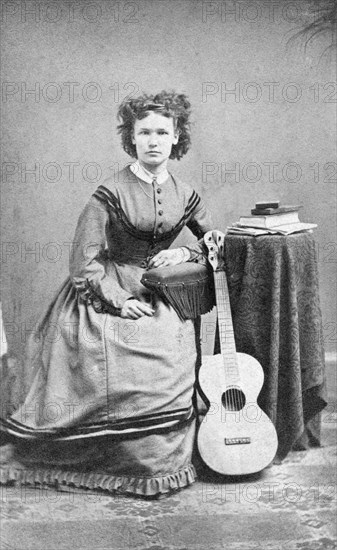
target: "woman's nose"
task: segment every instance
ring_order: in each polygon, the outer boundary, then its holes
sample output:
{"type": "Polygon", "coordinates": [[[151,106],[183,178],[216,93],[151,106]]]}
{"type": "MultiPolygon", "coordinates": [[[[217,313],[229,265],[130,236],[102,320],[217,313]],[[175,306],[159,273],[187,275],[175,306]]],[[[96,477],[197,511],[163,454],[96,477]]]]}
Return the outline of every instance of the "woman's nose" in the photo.
{"type": "Polygon", "coordinates": [[[150,134],[149,137],[149,146],[153,146],[157,145],[158,141],[157,135],[154,133],[155,134],[150,134]]]}

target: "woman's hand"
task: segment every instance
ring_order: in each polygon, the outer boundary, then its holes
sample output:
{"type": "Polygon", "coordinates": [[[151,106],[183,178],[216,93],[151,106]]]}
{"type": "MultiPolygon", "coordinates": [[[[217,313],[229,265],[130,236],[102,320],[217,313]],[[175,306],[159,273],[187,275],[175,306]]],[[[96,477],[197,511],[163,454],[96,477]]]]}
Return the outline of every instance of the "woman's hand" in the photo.
{"type": "Polygon", "coordinates": [[[189,249],[182,247],[180,248],[163,250],[154,256],[150,261],[148,265],[149,268],[156,268],[161,267],[172,266],[177,265],[183,262],[188,260],[190,256],[189,249]]]}
{"type": "Polygon", "coordinates": [[[145,303],[133,298],[126,301],[122,307],[120,316],[123,318],[127,318],[136,320],[145,315],[153,316],[154,310],[150,306],[145,303]]]}

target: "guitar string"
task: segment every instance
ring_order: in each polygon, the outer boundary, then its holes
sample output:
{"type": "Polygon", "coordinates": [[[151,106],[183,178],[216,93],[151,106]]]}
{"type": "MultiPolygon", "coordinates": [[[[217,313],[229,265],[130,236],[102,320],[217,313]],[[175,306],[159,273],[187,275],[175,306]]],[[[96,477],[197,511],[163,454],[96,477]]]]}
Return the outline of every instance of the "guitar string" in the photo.
{"type": "MultiPolygon", "coordinates": [[[[229,388],[229,399],[231,410],[238,411],[236,410],[241,410],[242,406],[242,395],[235,390],[235,388],[229,388]]],[[[222,278],[221,276],[220,284],[223,295],[225,299],[225,303],[227,312],[230,311],[230,305],[229,300],[227,283],[224,278],[226,276],[225,272],[222,278]]],[[[223,246],[220,246],[219,249],[223,257],[223,246]]],[[[233,326],[231,332],[234,338],[233,330],[233,326]]],[[[221,239],[219,236],[219,242],[221,239]]]]}
{"type": "MultiPolygon", "coordinates": [[[[237,411],[242,409],[244,405],[244,398],[242,392],[238,391],[234,388],[229,388],[228,392],[229,398],[227,401],[227,391],[225,394],[225,405],[228,409],[228,403],[231,410],[237,411]]],[[[222,296],[224,296],[226,305],[227,305],[227,311],[230,306],[229,301],[230,300],[226,300],[228,297],[228,288],[222,277],[221,276],[220,283],[220,290],[222,290],[222,296]]],[[[233,333],[233,326],[232,331],[233,333]]]]}
{"type": "MultiPolygon", "coordinates": [[[[227,392],[225,394],[225,406],[231,411],[236,411],[241,409],[242,402],[241,397],[241,395],[236,392],[234,388],[229,388],[227,392]],[[238,397],[239,399],[240,402],[238,402],[238,397]],[[227,400],[227,396],[228,394],[228,398],[227,400]]],[[[220,282],[220,286],[218,283],[218,287],[222,292],[222,296],[224,296],[225,298],[225,303],[227,302],[226,298],[226,286],[224,282],[223,277],[221,277],[220,282]]],[[[227,304],[227,311],[228,309],[228,302],[227,304]]]]}
{"type": "MultiPolygon", "coordinates": [[[[241,410],[244,406],[244,395],[240,390],[238,391],[234,388],[229,388],[228,392],[225,392],[225,405],[228,409],[228,403],[231,410],[237,410],[235,411],[241,410]],[[229,398],[227,400],[227,393],[229,398]]],[[[225,303],[227,307],[226,309],[230,311],[230,305],[228,293],[228,289],[227,280],[226,282],[222,276],[220,282],[220,289],[222,290],[222,294],[225,298],[225,303]]],[[[223,244],[218,247],[223,256],[223,244]]],[[[233,336],[234,344],[235,345],[233,326],[231,332],[233,336]]],[[[213,252],[212,245],[209,249],[213,252]]],[[[221,241],[221,237],[219,237],[218,240],[221,241]]],[[[226,274],[223,275],[226,277],[226,274]]]]}
{"type": "MultiPolygon", "coordinates": [[[[233,395],[235,404],[240,408],[235,410],[240,410],[243,408],[244,404],[244,396],[242,392],[240,391],[237,392],[233,387],[233,395]]],[[[225,279],[226,275],[225,270],[224,272],[224,277],[222,280],[224,281],[223,285],[223,289],[225,298],[225,300],[227,303],[227,311],[229,311],[230,313],[230,306],[228,289],[227,280],[225,279]]],[[[223,240],[219,235],[218,240],[219,244],[221,242],[219,249],[223,259],[224,257],[224,244],[223,240]]],[[[233,325],[232,328],[231,332],[234,342],[234,346],[235,344],[234,331],[233,325]]],[[[230,320],[231,318],[231,313],[230,314],[230,320]]]]}

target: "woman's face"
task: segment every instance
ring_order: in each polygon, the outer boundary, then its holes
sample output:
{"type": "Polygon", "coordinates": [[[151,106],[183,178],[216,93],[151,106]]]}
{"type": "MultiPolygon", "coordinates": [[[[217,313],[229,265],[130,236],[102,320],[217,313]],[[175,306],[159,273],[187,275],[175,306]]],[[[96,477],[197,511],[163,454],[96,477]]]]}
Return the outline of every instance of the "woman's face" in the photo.
{"type": "Polygon", "coordinates": [[[179,133],[175,130],[173,118],[169,118],[151,111],[146,118],[135,121],[132,142],[136,147],[137,157],[140,163],[150,168],[155,166],[157,167],[161,165],[165,166],[171,153],[172,145],[177,144],[179,137],[179,133]]]}

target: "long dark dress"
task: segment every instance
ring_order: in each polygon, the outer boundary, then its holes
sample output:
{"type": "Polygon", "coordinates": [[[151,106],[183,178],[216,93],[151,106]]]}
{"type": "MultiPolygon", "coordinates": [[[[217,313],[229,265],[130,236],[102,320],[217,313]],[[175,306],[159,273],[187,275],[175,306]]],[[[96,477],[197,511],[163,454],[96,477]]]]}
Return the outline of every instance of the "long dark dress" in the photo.
{"type": "MultiPolygon", "coordinates": [[[[27,356],[28,365],[36,374],[31,388],[23,404],[12,417],[4,421],[5,428],[17,441],[10,464],[2,470],[2,482],[17,480],[23,483],[44,483],[103,489],[145,495],[156,495],[183,487],[195,481],[195,472],[191,459],[195,428],[192,400],[197,352],[196,336],[193,320],[181,321],[173,309],[147,290],[140,281],[149,259],[161,250],[169,247],[186,224],[199,239],[211,226],[211,221],[200,196],[189,186],[171,175],[161,186],[141,185],[128,166],[119,173],[118,181],[108,179],[90,198],[79,219],[74,239],[74,250],[70,264],[70,276],[64,283],[42,319],[28,345],[27,356]],[[119,317],[124,301],[132,297],[151,303],[156,312],[153,317],[144,316],[136,321],[119,317]]],[[[190,261],[205,261],[200,243],[190,247],[190,261]]]]}

